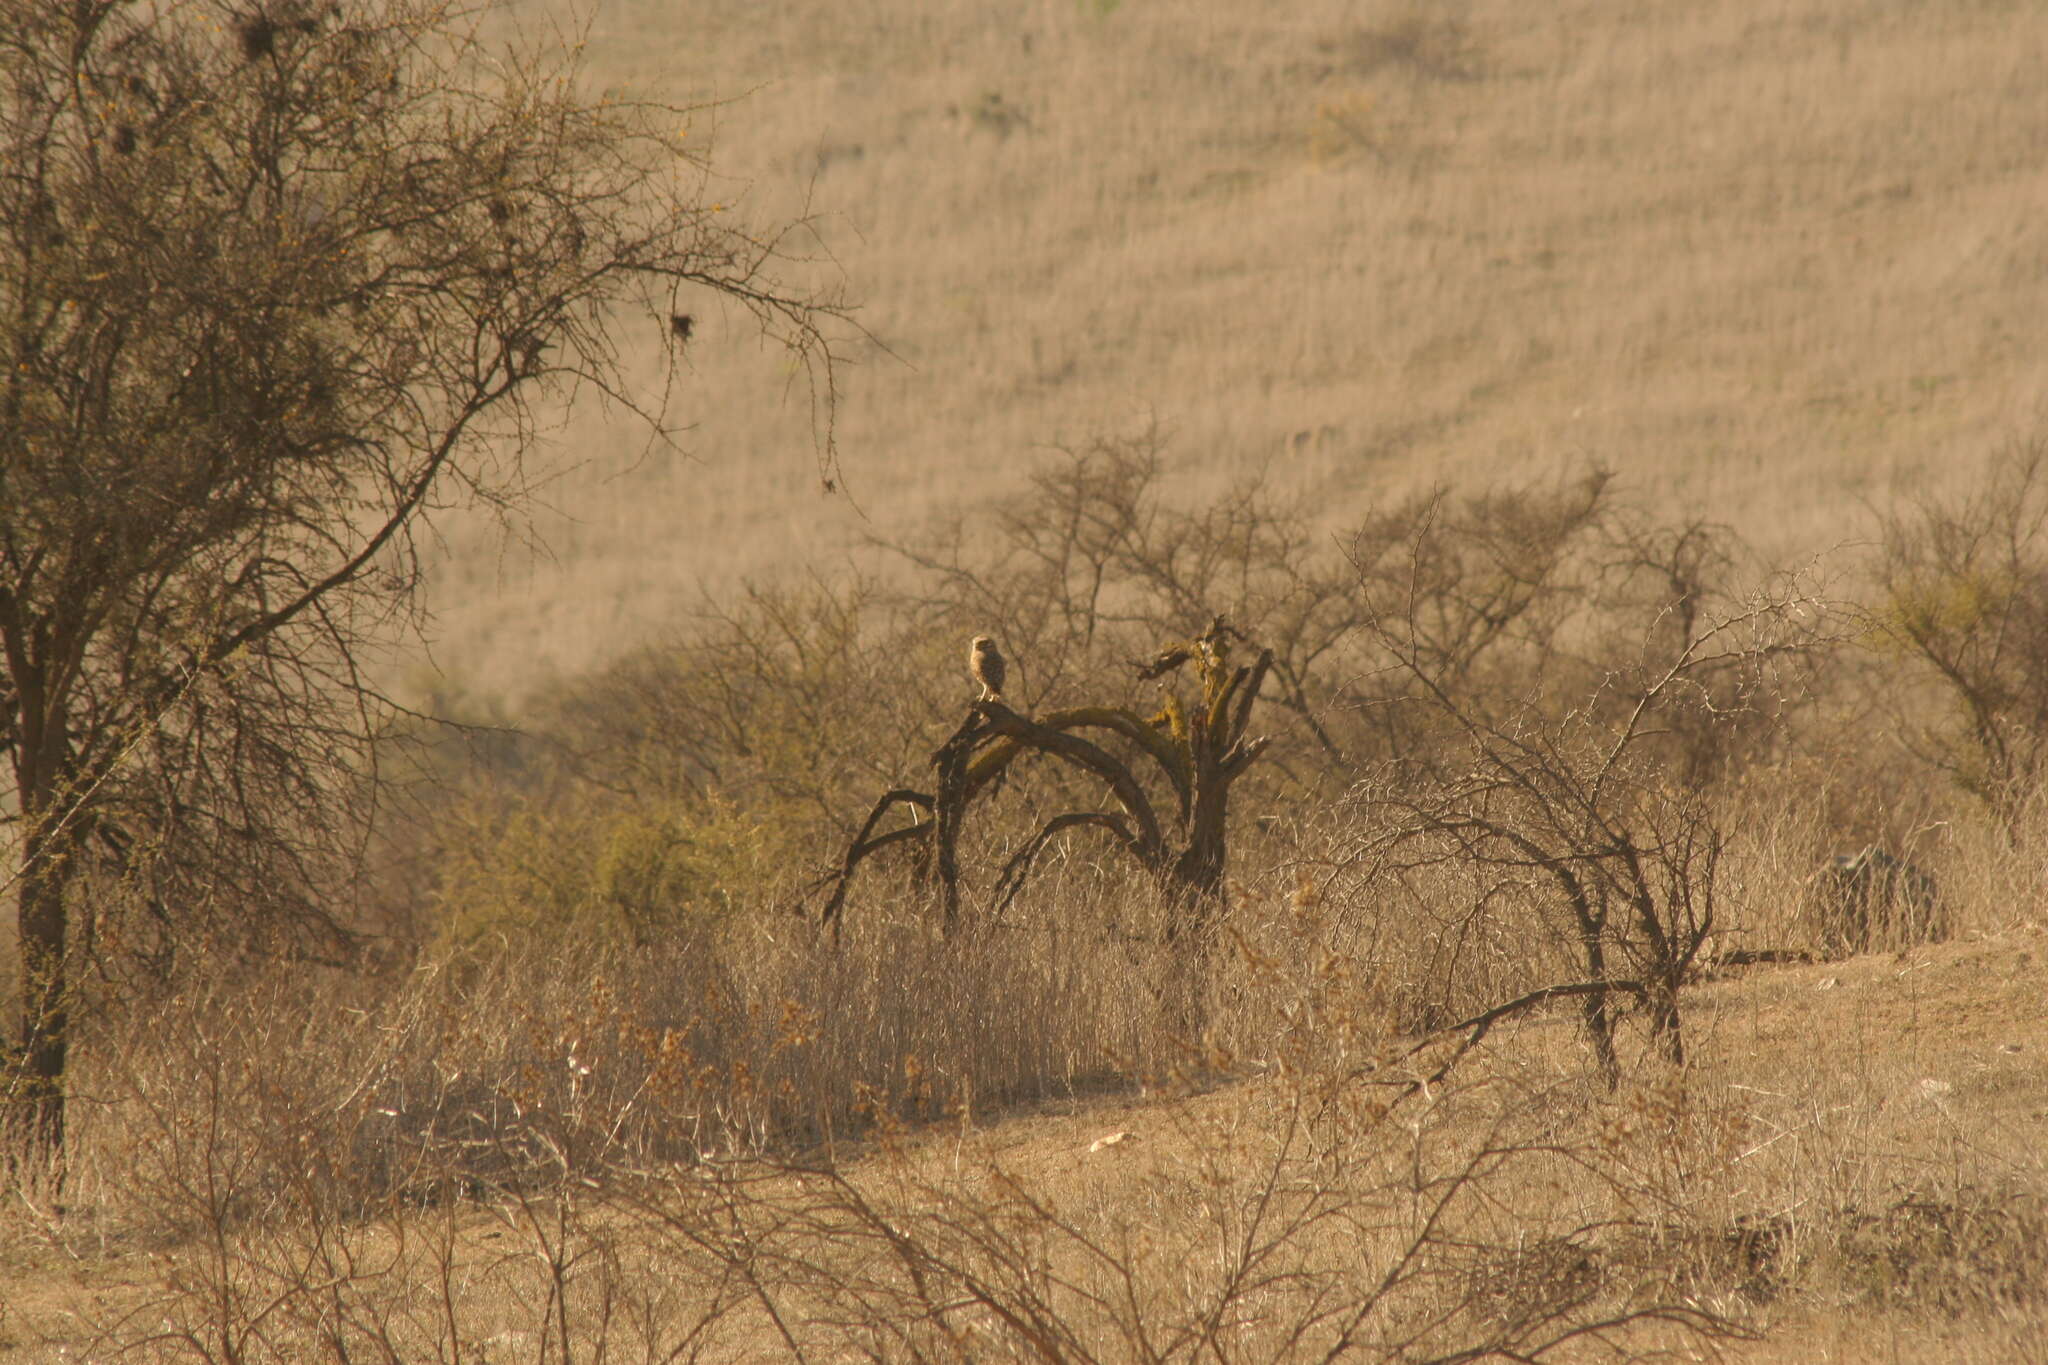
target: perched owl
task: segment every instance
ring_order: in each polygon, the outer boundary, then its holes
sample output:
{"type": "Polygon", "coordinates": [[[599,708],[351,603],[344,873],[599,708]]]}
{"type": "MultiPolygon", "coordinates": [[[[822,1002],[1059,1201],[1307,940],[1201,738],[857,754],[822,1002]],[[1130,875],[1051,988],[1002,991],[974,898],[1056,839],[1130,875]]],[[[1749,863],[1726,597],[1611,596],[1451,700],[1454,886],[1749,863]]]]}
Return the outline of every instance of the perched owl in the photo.
{"type": "Polygon", "coordinates": [[[971,672],[983,689],[981,701],[999,701],[1006,678],[1006,664],[992,637],[978,636],[973,639],[969,660],[971,672]]]}

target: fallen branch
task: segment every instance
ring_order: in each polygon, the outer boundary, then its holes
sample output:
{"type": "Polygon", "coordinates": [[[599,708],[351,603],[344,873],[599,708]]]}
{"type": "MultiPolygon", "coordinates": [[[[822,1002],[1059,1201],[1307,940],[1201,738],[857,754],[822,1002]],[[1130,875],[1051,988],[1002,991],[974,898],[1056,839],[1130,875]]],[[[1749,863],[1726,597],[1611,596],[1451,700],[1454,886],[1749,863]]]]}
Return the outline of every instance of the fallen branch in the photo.
{"type": "Polygon", "coordinates": [[[1766,964],[1804,964],[1818,961],[1816,954],[1809,950],[1795,949],[1756,949],[1752,950],[1736,950],[1715,956],[1697,966],[1697,973],[1702,976],[1724,968],[1766,964]]]}

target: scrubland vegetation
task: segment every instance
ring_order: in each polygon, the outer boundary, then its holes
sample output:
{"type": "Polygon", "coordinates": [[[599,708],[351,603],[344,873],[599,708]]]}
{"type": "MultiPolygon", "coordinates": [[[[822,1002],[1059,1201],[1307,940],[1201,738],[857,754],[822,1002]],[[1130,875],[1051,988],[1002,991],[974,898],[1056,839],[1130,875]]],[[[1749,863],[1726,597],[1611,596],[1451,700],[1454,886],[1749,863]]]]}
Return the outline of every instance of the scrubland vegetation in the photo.
{"type": "MultiPolygon", "coordinates": [[[[2038,452],[2012,450],[1983,496],[1896,512],[1864,558],[1773,567],[1725,527],[1650,516],[1609,476],[1391,502],[1336,540],[1252,484],[1214,502],[1181,503],[1156,442],[1104,442],[1048,461],[1016,495],[904,547],[889,581],[761,588],[552,696],[521,732],[426,727],[409,737],[416,780],[377,853],[356,956],[327,965],[203,944],[165,976],[92,982],[64,1174],[17,1166],[7,1228],[15,1265],[125,1267],[58,1316],[13,1317],[14,1346],[44,1331],[100,1354],[152,1359],[1184,1358],[1462,1358],[1731,1350],[1855,1307],[1908,1332],[1953,1331],[1988,1360],[2040,1324],[2048,1193],[2038,1161],[2038,1010],[2009,1009],[1981,1044],[2030,1113],[1979,1114],[1884,1035],[1774,1038],[1818,999],[1942,1014],[1942,995],[1911,972],[1960,963],[1947,943],[2025,943],[2041,868],[2023,671],[2047,551],[2038,452]],[[854,881],[834,932],[818,923],[824,876],[880,788],[917,783],[974,695],[958,645],[979,625],[1010,644],[1014,705],[1037,716],[1086,700],[1172,715],[1177,673],[1142,682],[1134,665],[1220,616],[1274,651],[1258,722],[1272,742],[1235,793],[1227,882],[1201,940],[1168,934],[1174,895],[1086,828],[1059,835],[1037,876],[998,907],[994,874],[1054,811],[1100,799],[1061,765],[1022,757],[966,818],[961,922],[945,933],[913,852],[880,852],[854,881]],[[1939,915],[1879,902],[1852,963],[1814,874],[1834,848],[1897,848],[1940,880],[1939,915]],[[1134,1130],[1094,1151],[1067,1111],[1134,1130]]],[[[2012,964],[1993,962],[1953,988],[1979,1005],[2012,964]]]]}
{"type": "MultiPolygon", "coordinates": [[[[24,1118],[0,1126],[0,1360],[228,1361],[2026,1359],[2048,1338],[2048,970],[2038,894],[2048,871],[2048,449],[2037,422],[2010,423],[1940,488],[1885,494],[1805,537],[1673,495],[1626,460],[1353,474],[1339,499],[1249,445],[1224,470],[1166,421],[987,460],[979,492],[915,520],[875,518],[846,558],[705,587],[663,627],[536,688],[459,675],[397,707],[360,672],[435,557],[408,555],[300,637],[274,611],[333,553],[347,583],[369,562],[342,512],[183,562],[77,628],[130,623],[75,724],[106,757],[60,786],[54,826],[16,797],[8,837],[73,836],[60,859],[13,847],[22,904],[60,907],[61,976],[1,943],[21,1045],[0,1093],[24,1118]],[[965,647],[985,632],[1011,660],[1002,702],[977,701],[965,647]]],[[[632,384],[598,319],[633,292],[561,298],[460,252],[443,337],[373,269],[341,283],[477,368],[427,376],[482,405],[441,417],[450,450],[530,439],[561,387],[632,384]]],[[[1303,145],[1317,166],[1400,164],[1418,185],[1455,151],[1420,139],[1430,92],[1508,82],[1520,36],[1413,13],[1313,46],[1336,71],[1400,83],[1394,106],[1326,98],[1303,145]]],[[[620,279],[685,280],[763,316],[831,382],[840,304],[758,273],[791,268],[685,190],[688,233],[605,239],[620,279]]],[[[132,499],[86,500],[61,459],[65,424],[29,404],[5,549],[112,505],[118,546],[151,545],[132,499]]],[[[364,400],[250,384],[250,423],[288,432],[364,400]]],[[[449,164],[486,168],[499,145],[560,147],[520,100],[449,164]]],[[[370,327],[369,397],[412,415],[399,335],[370,327]]],[[[0,583],[0,640],[45,593],[42,555],[9,554],[0,583]]],[[[1035,112],[991,97],[965,106],[970,137],[1028,137],[1035,112]]],[[[506,231],[495,171],[448,191],[479,234],[506,231]]],[[[444,516],[415,474],[388,515],[404,545],[444,516]]],[[[15,651],[0,749],[27,753],[25,652],[15,651]]],[[[239,29],[228,83],[301,40],[239,29]]],[[[684,358],[705,339],[657,289],[656,317],[684,358]]],[[[595,237],[609,199],[547,201],[595,237]]],[[[500,511],[531,492],[456,463],[500,511]]],[[[403,252],[374,212],[349,247],[403,252]]],[[[586,247],[550,254],[531,263],[575,281],[586,247]]],[[[112,571],[81,551],[76,581],[98,591],[112,571]]],[[[119,435],[149,430],[147,381],[119,435]]],[[[287,236],[277,273],[308,269],[287,236]]]]}

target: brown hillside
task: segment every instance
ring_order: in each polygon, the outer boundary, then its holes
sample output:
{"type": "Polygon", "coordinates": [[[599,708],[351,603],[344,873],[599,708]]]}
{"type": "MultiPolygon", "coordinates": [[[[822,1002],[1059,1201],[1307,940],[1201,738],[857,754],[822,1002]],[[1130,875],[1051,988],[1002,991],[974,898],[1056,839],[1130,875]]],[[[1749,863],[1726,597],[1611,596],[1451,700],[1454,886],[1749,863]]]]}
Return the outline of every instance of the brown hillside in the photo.
{"type": "Polygon", "coordinates": [[[1942,482],[2039,418],[2048,312],[2047,140],[2048,17],[2029,4],[1625,3],[1245,7],[1047,0],[1019,5],[743,5],[614,0],[591,23],[587,49],[595,81],[705,107],[677,129],[731,178],[713,193],[766,223],[808,201],[827,258],[880,343],[844,374],[839,434],[849,498],[820,491],[804,391],[736,317],[704,317],[671,415],[692,424],[687,459],[652,451],[626,416],[581,399],[558,433],[543,558],[507,545],[484,523],[456,527],[438,588],[442,664],[465,683],[519,692],[545,667],[576,669],[640,638],[709,586],[822,558],[869,526],[889,532],[988,493],[1047,445],[1160,420],[1189,470],[1216,484],[1259,467],[1344,515],[1384,488],[1429,480],[1484,481],[1587,460],[1613,464],[1643,493],[1713,510],[1779,550],[1818,551],[1860,531],[1863,501],[1942,482]]]}

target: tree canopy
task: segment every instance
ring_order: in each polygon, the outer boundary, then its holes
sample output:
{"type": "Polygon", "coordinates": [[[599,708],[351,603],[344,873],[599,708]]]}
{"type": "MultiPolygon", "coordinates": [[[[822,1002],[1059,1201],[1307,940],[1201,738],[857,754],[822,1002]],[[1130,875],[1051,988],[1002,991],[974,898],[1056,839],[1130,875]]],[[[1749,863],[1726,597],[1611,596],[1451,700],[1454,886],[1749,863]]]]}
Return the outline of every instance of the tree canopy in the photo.
{"type": "Polygon", "coordinates": [[[117,956],[171,943],[187,929],[244,934],[334,929],[320,895],[360,834],[379,703],[363,672],[364,650],[417,611],[418,532],[435,511],[463,498],[515,502],[542,405],[602,396],[662,428],[666,394],[642,398],[623,376],[620,326],[660,332],[675,372],[695,292],[736,301],[802,360],[829,408],[835,298],[789,282],[788,227],[760,234],[704,195],[704,167],[678,144],[681,110],[586,96],[570,44],[521,51],[483,39],[490,6],[446,0],[233,4],[220,0],[81,0],[0,7],[0,636],[0,809],[12,847],[22,980],[19,1064],[0,1092],[60,1143],[68,1007],[82,954],[117,956]]]}

